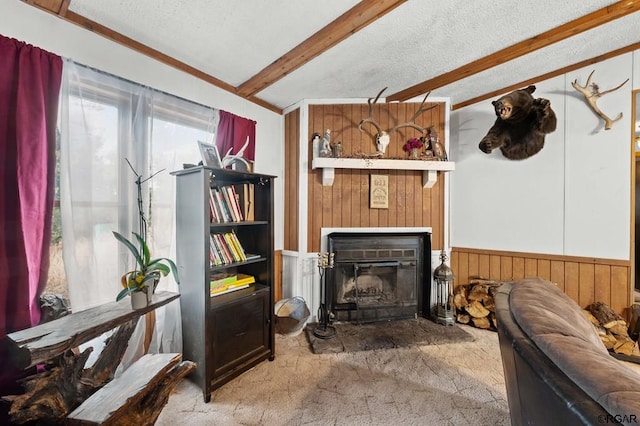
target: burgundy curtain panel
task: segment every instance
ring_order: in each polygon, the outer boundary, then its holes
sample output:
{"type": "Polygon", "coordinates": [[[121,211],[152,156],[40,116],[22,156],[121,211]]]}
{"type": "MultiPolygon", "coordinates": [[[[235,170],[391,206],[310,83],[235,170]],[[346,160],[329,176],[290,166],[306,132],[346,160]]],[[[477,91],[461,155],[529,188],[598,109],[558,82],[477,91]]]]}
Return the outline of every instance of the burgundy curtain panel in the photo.
{"type": "Polygon", "coordinates": [[[40,322],[40,310],[39,297],[46,285],[49,262],[49,248],[51,237],[51,226],[54,197],[56,125],[62,70],[62,61],[60,57],[33,46],[0,35],[0,158],[2,162],[0,169],[0,267],[0,339],[9,333],[36,325],[40,322]]]}
{"type": "Polygon", "coordinates": [[[244,153],[243,157],[248,160],[254,161],[255,157],[255,131],[256,122],[233,114],[225,111],[219,111],[219,121],[216,139],[216,145],[221,157],[224,157],[229,149],[232,148],[231,154],[237,154],[238,152],[246,142],[247,137],[249,137],[249,144],[244,153]]]}

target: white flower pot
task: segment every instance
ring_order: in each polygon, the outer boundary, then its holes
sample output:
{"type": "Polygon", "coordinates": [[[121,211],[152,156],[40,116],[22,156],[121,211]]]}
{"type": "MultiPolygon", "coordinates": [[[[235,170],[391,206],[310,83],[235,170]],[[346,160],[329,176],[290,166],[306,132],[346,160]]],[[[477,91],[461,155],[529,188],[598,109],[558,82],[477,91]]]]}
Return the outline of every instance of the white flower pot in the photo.
{"type": "Polygon", "coordinates": [[[146,293],[144,292],[137,292],[137,291],[130,294],[131,304],[132,309],[140,309],[144,308],[149,305],[148,304],[148,298],[146,293]]]}

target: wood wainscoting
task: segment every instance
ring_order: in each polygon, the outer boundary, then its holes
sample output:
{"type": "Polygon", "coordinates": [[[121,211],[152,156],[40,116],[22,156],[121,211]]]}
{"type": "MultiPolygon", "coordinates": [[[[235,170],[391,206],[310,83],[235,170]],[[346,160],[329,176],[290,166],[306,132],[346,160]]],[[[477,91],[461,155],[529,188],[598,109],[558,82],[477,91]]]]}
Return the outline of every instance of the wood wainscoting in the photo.
{"type": "Polygon", "coordinates": [[[473,249],[453,247],[451,255],[451,265],[454,275],[454,286],[468,283],[471,277],[478,276],[498,281],[512,281],[528,277],[538,276],[554,283],[583,308],[596,301],[605,303],[628,320],[630,306],[632,302],[632,295],[630,282],[631,262],[627,260],[603,259],[569,256],[473,249]]]}

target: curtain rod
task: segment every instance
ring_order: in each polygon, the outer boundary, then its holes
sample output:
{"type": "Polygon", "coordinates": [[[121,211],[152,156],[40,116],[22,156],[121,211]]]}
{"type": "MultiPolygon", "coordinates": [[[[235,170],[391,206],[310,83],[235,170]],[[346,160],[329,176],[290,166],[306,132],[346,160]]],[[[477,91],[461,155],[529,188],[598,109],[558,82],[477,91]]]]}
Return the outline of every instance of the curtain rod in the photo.
{"type": "Polygon", "coordinates": [[[74,63],[74,64],[96,72],[119,80],[127,83],[137,85],[154,91],[165,95],[174,97],[180,100],[202,107],[222,111],[221,109],[199,103],[189,99],[170,93],[166,92],[144,84],[116,75],[100,69],[77,62],[72,59],[68,58],[63,58],[67,61],[74,63]]]}

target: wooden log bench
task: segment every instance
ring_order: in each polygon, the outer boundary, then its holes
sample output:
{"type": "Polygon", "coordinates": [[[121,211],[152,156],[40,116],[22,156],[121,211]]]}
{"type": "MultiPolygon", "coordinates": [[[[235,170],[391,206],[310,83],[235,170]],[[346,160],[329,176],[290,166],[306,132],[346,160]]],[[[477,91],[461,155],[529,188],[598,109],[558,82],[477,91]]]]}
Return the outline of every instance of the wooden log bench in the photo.
{"type": "Polygon", "coordinates": [[[180,363],[181,354],[147,354],[138,360],[119,377],[111,381],[88,398],[67,417],[66,424],[73,425],[150,425],[154,424],[162,409],[167,402],[171,391],[177,382],[190,372],[195,367],[195,363],[187,362],[180,363]]]}
{"type": "Polygon", "coordinates": [[[194,363],[180,362],[181,354],[167,354],[145,355],[128,368],[119,378],[113,380],[115,370],[120,363],[139,318],[178,298],[180,294],[168,292],[158,292],[153,297],[153,301],[144,309],[132,310],[128,299],[112,302],[62,317],[56,320],[7,335],[12,361],[20,370],[39,366],[41,371],[20,381],[25,391],[19,395],[2,395],[3,400],[10,402],[9,414],[14,425],[34,422],[58,424],[67,421],[73,424],[153,424],[166,402],[170,392],[178,381],[196,367],[194,363]],[[84,368],[93,348],[88,348],[81,352],[77,351],[78,346],[115,328],[116,332],[107,339],[104,347],[91,367],[84,368]],[[87,406],[97,412],[87,417],[87,406]],[[100,413],[95,408],[97,402],[104,410],[100,413]]]}

